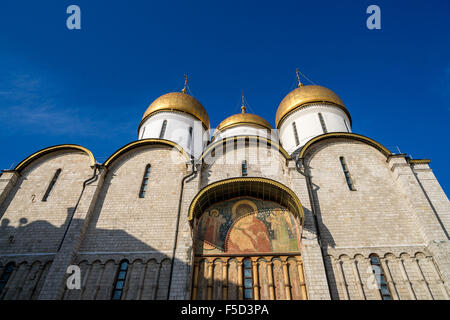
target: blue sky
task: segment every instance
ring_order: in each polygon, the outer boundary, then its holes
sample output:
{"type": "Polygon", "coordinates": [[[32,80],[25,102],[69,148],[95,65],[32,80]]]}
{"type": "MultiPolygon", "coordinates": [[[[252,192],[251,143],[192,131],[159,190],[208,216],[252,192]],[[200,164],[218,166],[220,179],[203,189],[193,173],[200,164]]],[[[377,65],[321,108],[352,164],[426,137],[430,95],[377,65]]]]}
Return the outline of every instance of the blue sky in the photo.
{"type": "Polygon", "coordinates": [[[2,147],[0,168],[7,169],[35,151],[48,146],[64,143],[80,144],[90,149],[99,161],[103,161],[118,148],[137,138],[137,126],[148,105],[161,94],[182,89],[184,73],[189,74],[191,92],[206,107],[213,127],[229,115],[240,111],[240,93],[243,89],[251,111],[263,117],[273,124],[277,107],[284,96],[295,87],[295,69],[298,68],[314,82],[332,89],[343,99],[353,117],[353,131],[375,139],[393,151],[398,149],[414,158],[430,158],[433,170],[447,194],[450,189],[450,177],[448,132],[450,109],[450,2],[441,0],[419,1],[190,1],[39,1],[3,0],[0,4],[0,136],[2,147]],[[66,28],[66,7],[72,4],[80,5],[82,30],[72,31],[66,28]],[[371,3],[381,7],[381,30],[367,30],[366,25],[366,9],[371,3]]]}

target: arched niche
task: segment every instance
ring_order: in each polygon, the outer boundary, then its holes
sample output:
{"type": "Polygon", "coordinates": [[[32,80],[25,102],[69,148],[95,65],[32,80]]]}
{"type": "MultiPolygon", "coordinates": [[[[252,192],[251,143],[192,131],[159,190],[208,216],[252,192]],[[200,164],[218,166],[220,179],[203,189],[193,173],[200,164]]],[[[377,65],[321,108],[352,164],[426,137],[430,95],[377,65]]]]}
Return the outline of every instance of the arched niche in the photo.
{"type": "Polygon", "coordinates": [[[287,187],[273,180],[261,178],[235,178],[216,182],[201,190],[194,199],[189,210],[189,218],[192,224],[194,240],[193,248],[195,257],[193,266],[192,299],[215,299],[219,296],[224,299],[307,299],[302,263],[300,238],[303,221],[303,209],[296,195],[287,187]],[[220,265],[214,262],[220,259],[220,265]]]}

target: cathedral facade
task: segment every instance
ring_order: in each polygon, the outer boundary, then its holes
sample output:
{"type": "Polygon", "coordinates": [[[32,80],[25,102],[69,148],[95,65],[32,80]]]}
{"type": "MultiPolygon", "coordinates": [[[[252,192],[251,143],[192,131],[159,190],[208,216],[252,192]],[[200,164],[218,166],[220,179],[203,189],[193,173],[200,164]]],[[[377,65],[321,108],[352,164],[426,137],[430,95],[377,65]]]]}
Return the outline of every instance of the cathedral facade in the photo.
{"type": "Polygon", "coordinates": [[[450,299],[450,203],[425,159],[412,159],[403,154],[393,153],[373,139],[351,131],[352,119],[348,109],[336,93],[323,86],[300,84],[281,101],[276,113],[275,128],[261,117],[247,112],[244,102],[240,112],[224,120],[212,132],[207,111],[198,100],[184,90],[166,94],[158,98],[148,107],[138,127],[138,139],[116,150],[104,163],[98,163],[90,150],[78,145],[57,145],[33,153],[11,170],[3,170],[0,179],[0,299],[118,299],[307,300],[393,300],[450,299]]]}

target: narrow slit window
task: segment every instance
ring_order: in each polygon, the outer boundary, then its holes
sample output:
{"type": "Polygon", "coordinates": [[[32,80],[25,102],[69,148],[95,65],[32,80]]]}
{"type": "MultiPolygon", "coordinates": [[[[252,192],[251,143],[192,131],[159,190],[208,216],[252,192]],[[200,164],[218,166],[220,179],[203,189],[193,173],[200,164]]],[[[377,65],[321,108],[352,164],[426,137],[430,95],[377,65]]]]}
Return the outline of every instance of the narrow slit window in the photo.
{"type": "Polygon", "coordinates": [[[61,169],[58,169],[55,173],[46,191],[42,200],[42,201],[46,202],[50,194],[53,189],[56,182],[61,172],[61,169]]]}
{"type": "Polygon", "coordinates": [[[323,132],[323,133],[327,133],[328,132],[326,126],[324,119],[321,113],[318,113],[318,115],[320,122],[323,132]]]}
{"type": "Polygon", "coordinates": [[[242,176],[247,176],[247,162],[248,161],[244,160],[242,162],[242,176]]]}
{"type": "Polygon", "coordinates": [[[162,125],[159,138],[162,139],[164,138],[165,133],[167,125],[167,120],[164,120],[162,125]]]}
{"type": "Polygon", "coordinates": [[[12,262],[6,265],[4,270],[0,278],[0,295],[6,285],[11,275],[14,270],[15,264],[16,263],[12,262]]]}
{"type": "Polygon", "coordinates": [[[143,127],[141,138],[142,139],[144,135],[145,131],[145,127],[143,127]]]}
{"type": "Polygon", "coordinates": [[[119,269],[117,275],[114,285],[114,289],[112,293],[112,300],[120,300],[122,296],[123,291],[125,284],[125,279],[126,279],[129,262],[126,260],[122,260],[119,265],[119,269]]]}
{"type": "Polygon", "coordinates": [[[343,169],[346,180],[348,186],[351,191],[356,191],[352,180],[346,163],[344,157],[340,157],[340,161],[343,169]]]}
{"type": "Polygon", "coordinates": [[[191,147],[193,132],[193,128],[191,127],[189,127],[189,134],[187,148],[189,149],[191,147]]]}
{"type": "Polygon", "coordinates": [[[297,129],[296,124],[295,122],[292,123],[294,135],[296,145],[299,145],[300,144],[299,140],[298,133],[297,129]]]}
{"type": "Polygon", "coordinates": [[[148,163],[147,166],[145,168],[144,174],[140,190],[139,196],[140,198],[144,198],[146,193],[151,167],[150,163],[149,165],[148,163]]]}
{"type": "Polygon", "coordinates": [[[372,270],[376,278],[376,279],[382,300],[392,300],[392,297],[387,283],[385,277],[379,258],[377,255],[371,255],[370,257],[371,267],[372,265],[372,270]]]}
{"type": "Polygon", "coordinates": [[[250,140],[249,137],[246,137],[244,141],[244,144],[246,148],[248,148],[250,143],[249,144],[250,140]]]}
{"type": "Polygon", "coordinates": [[[247,300],[252,300],[253,298],[253,281],[252,268],[252,264],[250,259],[245,259],[243,262],[243,269],[244,299],[247,300]]]}
{"type": "Polygon", "coordinates": [[[345,120],[344,118],[343,121],[345,125],[347,132],[350,132],[349,128],[346,121],[345,120]]]}

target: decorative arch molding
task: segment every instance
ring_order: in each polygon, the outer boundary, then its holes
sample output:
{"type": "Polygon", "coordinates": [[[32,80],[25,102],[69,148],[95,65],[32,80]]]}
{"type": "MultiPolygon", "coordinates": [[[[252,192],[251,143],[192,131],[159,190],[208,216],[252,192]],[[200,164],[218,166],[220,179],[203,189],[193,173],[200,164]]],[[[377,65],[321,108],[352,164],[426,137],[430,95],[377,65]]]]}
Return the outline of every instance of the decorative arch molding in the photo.
{"type": "Polygon", "coordinates": [[[381,144],[376,141],[365,136],[353,133],[347,133],[341,132],[337,133],[331,133],[323,134],[312,139],[305,144],[300,150],[299,154],[299,158],[304,158],[312,145],[314,145],[319,142],[330,139],[337,138],[341,138],[359,141],[367,144],[373,147],[385,155],[386,157],[392,154],[388,149],[381,144]]]}
{"type": "Polygon", "coordinates": [[[23,160],[14,168],[14,171],[20,172],[26,167],[34,161],[43,156],[51,153],[63,150],[79,150],[85,152],[89,156],[90,160],[90,166],[93,167],[96,162],[92,152],[88,149],[79,145],[71,144],[63,144],[49,147],[40,150],[34,153],[23,160]]]}
{"type": "Polygon", "coordinates": [[[90,265],[96,263],[103,264],[103,265],[111,262],[117,265],[123,260],[126,259],[128,260],[130,264],[138,263],[149,264],[153,263],[156,264],[166,263],[170,263],[170,259],[166,256],[162,255],[155,256],[151,253],[147,254],[138,254],[131,253],[124,255],[101,255],[97,256],[85,255],[80,255],[75,262],[75,264],[79,265],[83,263],[90,265]]]}
{"type": "Polygon", "coordinates": [[[194,198],[189,208],[188,219],[192,223],[194,218],[198,217],[209,207],[215,203],[238,197],[247,196],[258,198],[264,200],[276,202],[290,210],[294,215],[300,219],[300,224],[303,225],[304,219],[304,212],[300,201],[293,191],[285,185],[273,180],[265,178],[252,178],[241,177],[237,178],[232,178],[218,181],[203,188],[194,198]]]}
{"type": "Polygon", "coordinates": [[[163,139],[155,139],[144,139],[135,141],[128,144],[122,147],[115,152],[105,161],[103,165],[107,168],[115,161],[121,156],[136,148],[147,145],[164,145],[176,148],[179,152],[185,156],[187,160],[190,160],[189,156],[183,148],[177,144],[171,141],[163,139]]]}
{"type": "Polygon", "coordinates": [[[232,141],[236,140],[238,141],[247,139],[257,141],[257,140],[266,142],[268,146],[269,145],[270,145],[278,150],[287,160],[291,159],[291,157],[283,147],[274,141],[270,139],[267,138],[254,135],[236,135],[238,136],[233,136],[224,138],[217,141],[208,146],[208,148],[204,151],[199,160],[201,160],[207,156],[214,149],[218,146],[230,140],[232,141]]]}

